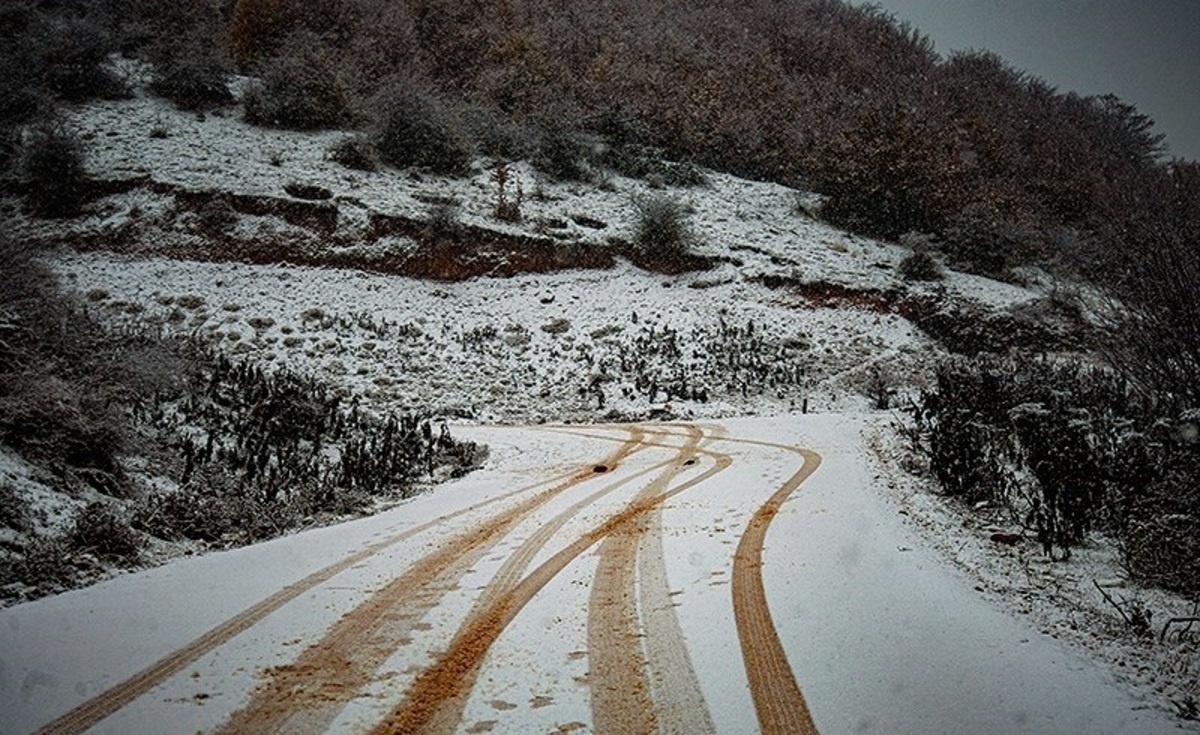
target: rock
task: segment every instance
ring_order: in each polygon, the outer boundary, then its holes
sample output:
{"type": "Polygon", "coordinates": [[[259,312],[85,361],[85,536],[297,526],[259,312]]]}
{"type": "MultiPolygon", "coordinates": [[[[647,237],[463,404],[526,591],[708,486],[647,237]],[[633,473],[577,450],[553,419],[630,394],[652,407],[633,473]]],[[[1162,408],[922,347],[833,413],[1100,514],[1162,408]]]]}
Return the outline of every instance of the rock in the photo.
{"type": "Polygon", "coordinates": [[[573,214],[570,219],[581,227],[598,230],[606,229],[608,224],[602,221],[585,215],[577,214],[573,214]]]}
{"type": "Polygon", "coordinates": [[[320,186],[302,183],[293,182],[284,185],[284,189],[289,195],[298,199],[317,201],[327,200],[332,198],[332,192],[328,189],[320,186]]]}
{"type": "Polygon", "coordinates": [[[554,319],[547,323],[540,326],[541,330],[549,334],[562,334],[568,331],[571,326],[571,322],[567,319],[559,317],[554,319]]]}
{"type": "Polygon", "coordinates": [[[996,532],[991,534],[989,538],[993,542],[1006,545],[1014,545],[1018,544],[1024,539],[1021,533],[996,532]]]}

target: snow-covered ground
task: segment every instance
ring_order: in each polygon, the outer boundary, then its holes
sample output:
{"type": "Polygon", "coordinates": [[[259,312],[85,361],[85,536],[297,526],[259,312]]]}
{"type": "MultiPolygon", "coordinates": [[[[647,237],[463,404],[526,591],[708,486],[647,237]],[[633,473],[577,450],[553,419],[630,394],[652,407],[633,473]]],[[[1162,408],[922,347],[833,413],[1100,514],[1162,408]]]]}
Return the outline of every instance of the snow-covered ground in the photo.
{"type": "MultiPolygon", "coordinates": [[[[953,272],[940,284],[905,283],[894,271],[907,249],[847,234],[797,213],[795,190],[708,172],[709,186],[669,191],[689,204],[701,254],[716,259],[713,270],[674,276],[647,273],[620,259],[613,268],[435,282],[353,270],[239,263],[208,253],[193,212],[149,185],[102,198],[77,220],[49,223],[18,219],[17,230],[44,242],[133,237],[122,253],[61,251],[51,259],[65,286],[108,323],[131,322],[197,338],[264,365],[284,365],[330,380],[381,409],[438,411],[487,424],[672,417],[700,421],[701,443],[685,451],[687,426],[532,428],[462,425],[454,433],[492,446],[488,468],[374,517],[121,576],[92,587],[0,611],[0,732],[29,732],[97,696],[102,706],[80,711],[99,732],[191,732],[242,723],[241,731],[367,731],[413,690],[436,696],[461,732],[633,731],[648,701],[665,732],[751,732],[760,728],[731,595],[735,553],[754,512],[805,463],[802,456],[773,442],[812,449],[823,462],[772,520],[760,569],[774,625],[815,723],[823,732],[1151,733],[1189,727],[1170,717],[1170,702],[1198,696],[1196,644],[1157,646],[1129,638],[1089,584],[1095,578],[1122,596],[1141,595],[1161,617],[1190,612],[1178,597],[1125,587],[1111,548],[1098,541],[1068,564],[1049,565],[1031,548],[992,545],[988,529],[935,498],[897,465],[902,450],[864,394],[877,367],[903,392],[920,386],[939,347],[900,314],[849,298],[818,306],[789,284],[829,284],[853,294],[905,293],[1000,310],[1029,305],[1055,287],[1034,273],[1027,288],[953,272]],[[465,649],[453,641],[509,592],[521,602],[460,697],[437,687],[436,663],[465,649]],[[647,443],[608,472],[568,476],[601,460],[633,432],[647,443]],[[605,526],[640,495],[676,492],[660,510],[605,526]],[[339,675],[329,667],[347,640],[357,645],[339,675]],[[631,650],[646,666],[620,674],[631,650]],[[478,530],[466,553],[453,546],[478,530]],[[641,675],[645,691],[626,690],[641,675]]],[[[374,215],[425,218],[431,201],[455,199],[464,223],[524,237],[554,235],[569,247],[599,247],[633,232],[633,197],[650,191],[647,183],[615,176],[597,185],[545,181],[521,161],[511,167],[527,191],[521,224],[497,222],[488,162],[460,181],[394,170],[355,173],[327,160],[327,149],[345,133],[304,134],[250,128],[233,114],[197,116],[143,95],[74,109],[69,121],[89,142],[89,171],[108,181],[143,176],[174,189],[286,198],[285,183],[328,188],[337,214],[336,247],[345,247],[374,215]]],[[[0,478],[40,508],[39,527],[53,529],[77,501],[47,490],[35,470],[4,450],[0,478]]],[[[231,233],[246,242],[275,238],[334,246],[278,217],[241,215],[231,233]]],[[[412,252],[416,242],[391,236],[361,247],[412,252]]]]}
{"type": "MultiPolygon", "coordinates": [[[[588,470],[628,437],[628,427],[544,429],[461,427],[458,433],[494,447],[490,467],[377,516],[248,548],[189,559],[0,612],[0,706],[5,732],[30,732],[92,698],[124,693],[111,715],[83,719],[101,733],[210,731],[228,722],[286,724],[298,731],[365,731],[388,715],[430,666],[458,649],[453,637],[496,592],[533,590],[499,632],[459,706],[458,732],[587,732],[615,706],[599,692],[624,686],[600,665],[606,649],[623,650],[625,632],[650,672],[658,671],[671,628],[654,628],[656,590],[666,595],[701,697],[688,711],[720,732],[753,732],[758,722],[730,592],[738,583],[734,552],[754,512],[807,461],[787,445],[816,450],[822,463],[772,519],[760,568],[773,623],[818,728],[825,732],[1166,733],[1181,727],[1160,706],[1133,695],[1106,670],[973,590],[974,581],[928,547],[877,491],[860,433],[874,419],[829,415],[732,420],[706,425],[693,451],[684,447],[690,426],[645,426],[649,445],[582,481],[562,482],[572,468],[588,470]],[[620,527],[605,523],[648,490],[668,497],[656,522],[638,527],[636,572],[619,589],[637,600],[632,621],[603,616],[596,594],[620,527]],[[472,532],[484,544],[462,569],[430,562],[472,532]],[[375,646],[381,650],[361,684],[343,673],[375,646]],[[305,690],[323,675],[318,662],[353,691],[305,690]],[[135,674],[172,655],[175,665],[135,685],[124,684],[135,674]],[[515,510],[523,511],[504,531],[480,537],[478,529],[515,510]],[[394,620],[345,625],[385,602],[394,620]],[[398,594],[388,584],[415,570],[429,571],[398,594]],[[654,544],[661,544],[664,580],[654,576],[654,544]],[[313,582],[313,572],[341,563],[336,572],[313,582]],[[289,688],[281,702],[271,698],[281,678],[289,688]],[[523,554],[514,576],[504,576],[510,560],[523,554]],[[595,635],[616,625],[612,641],[595,635]],[[220,626],[241,616],[241,627],[220,626]]],[[[675,671],[652,681],[649,696],[660,716],[668,718],[687,688],[675,671]]]]}

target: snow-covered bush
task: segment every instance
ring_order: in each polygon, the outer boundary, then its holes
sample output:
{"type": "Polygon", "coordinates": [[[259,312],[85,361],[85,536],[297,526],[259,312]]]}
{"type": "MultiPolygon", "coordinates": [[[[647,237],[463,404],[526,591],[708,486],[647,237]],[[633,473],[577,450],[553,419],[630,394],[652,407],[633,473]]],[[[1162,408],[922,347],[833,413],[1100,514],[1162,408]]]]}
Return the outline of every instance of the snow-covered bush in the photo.
{"type": "Polygon", "coordinates": [[[375,146],[384,162],[397,167],[417,166],[436,173],[455,175],[466,173],[473,158],[473,146],[466,130],[457,116],[438,99],[430,95],[401,90],[384,93],[379,102],[381,122],[374,139],[375,146]]]}
{"type": "Polygon", "coordinates": [[[372,141],[366,136],[359,134],[355,134],[346,137],[331,147],[327,153],[329,159],[346,167],[357,170],[371,172],[377,171],[380,164],[379,155],[372,141]]]}
{"type": "Polygon", "coordinates": [[[88,552],[109,560],[127,564],[137,561],[143,541],[123,516],[106,502],[97,501],[87,505],[76,516],[67,537],[72,547],[80,551],[88,552]]]}
{"type": "Polygon", "coordinates": [[[76,215],[83,204],[88,177],[85,167],[84,146],[77,136],[60,122],[51,120],[35,127],[26,138],[22,147],[19,165],[19,173],[27,188],[26,197],[30,209],[39,215],[49,217],[67,217],[76,215]]]}
{"type": "Polygon", "coordinates": [[[463,228],[461,218],[461,207],[457,201],[449,200],[445,201],[435,201],[429,204],[425,221],[426,236],[436,239],[454,239],[460,234],[463,228]]]}
{"type": "Polygon", "coordinates": [[[937,261],[928,251],[918,250],[904,257],[897,267],[897,273],[906,280],[913,281],[932,281],[944,279],[944,274],[940,265],[937,261]]]}
{"type": "Polygon", "coordinates": [[[1095,530],[1110,534],[1120,542],[1126,566],[1136,578],[1189,594],[1200,592],[1200,489],[1200,425],[1197,412],[1164,412],[1161,404],[1139,398],[1117,374],[1101,368],[1020,358],[949,359],[937,368],[935,389],[925,394],[914,410],[920,446],[929,460],[929,470],[947,495],[1006,508],[1037,536],[1047,554],[1059,553],[1065,558],[1095,530]]]}
{"type": "Polygon", "coordinates": [[[322,42],[321,38],[311,33],[298,33],[289,38],[280,54],[264,63],[261,82],[250,86],[243,97],[246,121],[254,125],[300,130],[335,128],[347,123],[352,117],[353,99],[350,85],[343,77],[332,49],[322,42]]]}
{"type": "Polygon", "coordinates": [[[658,194],[635,198],[633,202],[636,212],[634,231],[634,244],[642,254],[653,259],[669,261],[677,259],[687,254],[695,242],[695,236],[690,225],[688,209],[682,201],[669,195],[658,194]]]}
{"type": "Polygon", "coordinates": [[[533,158],[533,164],[537,169],[551,178],[566,181],[584,181],[590,178],[595,169],[594,165],[597,158],[597,148],[596,141],[573,126],[567,120],[557,116],[548,116],[538,125],[539,131],[537,149],[533,158]]]}
{"type": "Polygon", "coordinates": [[[154,93],[170,101],[183,110],[202,110],[219,107],[234,102],[228,86],[230,66],[215,54],[198,52],[194,54],[176,56],[159,63],[150,87],[154,93]]]}
{"type": "Polygon", "coordinates": [[[37,63],[41,65],[47,87],[64,101],[77,102],[99,98],[112,99],[128,97],[130,92],[128,86],[107,64],[109,55],[116,50],[116,42],[105,26],[99,13],[74,15],[68,12],[55,15],[45,15],[35,26],[39,34],[37,63]]]}

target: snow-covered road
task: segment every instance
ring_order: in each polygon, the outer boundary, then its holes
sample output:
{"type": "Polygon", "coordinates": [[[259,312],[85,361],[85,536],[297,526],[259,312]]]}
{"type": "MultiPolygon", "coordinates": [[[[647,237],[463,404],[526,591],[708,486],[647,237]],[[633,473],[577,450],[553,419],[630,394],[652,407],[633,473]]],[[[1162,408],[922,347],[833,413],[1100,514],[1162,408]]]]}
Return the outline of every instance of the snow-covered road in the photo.
{"type": "Polygon", "coordinates": [[[0,612],[0,731],[148,733],[237,732],[660,732],[881,733],[1178,733],[1172,720],[1131,697],[1094,665],[980,598],[963,577],[921,544],[876,491],[861,437],[862,418],[829,415],[731,420],[718,423],[622,426],[458,427],[455,434],[492,445],[488,468],[376,516],[237,550],[188,559],[0,612]]]}

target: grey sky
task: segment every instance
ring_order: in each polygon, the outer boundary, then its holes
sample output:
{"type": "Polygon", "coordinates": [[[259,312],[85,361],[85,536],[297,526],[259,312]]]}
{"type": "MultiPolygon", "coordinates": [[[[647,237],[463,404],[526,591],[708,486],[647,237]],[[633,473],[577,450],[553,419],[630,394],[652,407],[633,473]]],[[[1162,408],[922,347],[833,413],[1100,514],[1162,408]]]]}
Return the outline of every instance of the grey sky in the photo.
{"type": "Polygon", "coordinates": [[[960,49],[991,49],[1012,64],[1046,80],[1060,90],[1091,94],[1113,93],[1156,121],[1157,131],[1166,135],[1169,155],[1200,161],[1200,0],[873,0],[876,4],[923,31],[943,56],[960,49]]]}

